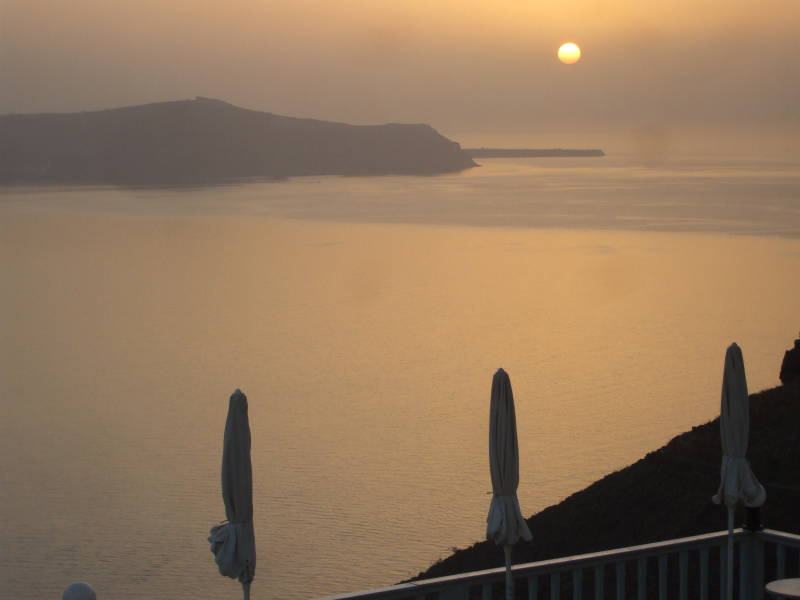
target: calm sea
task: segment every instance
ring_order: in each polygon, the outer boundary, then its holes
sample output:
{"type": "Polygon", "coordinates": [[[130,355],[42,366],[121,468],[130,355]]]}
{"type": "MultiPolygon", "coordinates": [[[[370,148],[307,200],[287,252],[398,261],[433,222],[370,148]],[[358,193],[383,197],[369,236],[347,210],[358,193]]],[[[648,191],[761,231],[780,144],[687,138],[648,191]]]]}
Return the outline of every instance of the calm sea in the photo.
{"type": "Polygon", "coordinates": [[[413,575],[450,551],[482,539],[490,499],[486,439],[491,374],[501,365],[510,373],[516,397],[521,457],[520,502],[526,515],[540,510],[717,414],[724,350],[734,340],[743,346],[751,391],[776,385],[781,356],[800,328],[800,170],[797,163],[724,157],[691,157],[651,166],[611,157],[604,159],[494,159],[469,172],[435,177],[318,177],[203,188],[7,188],[0,192],[0,506],[4,536],[0,556],[0,596],[22,600],[58,598],[65,585],[79,579],[93,584],[101,600],[240,598],[240,585],[217,574],[206,539],[210,527],[224,518],[219,486],[220,449],[228,396],[238,386],[250,397],[258,563],[253,598],[300,599],[393,583],[413,575]]]}

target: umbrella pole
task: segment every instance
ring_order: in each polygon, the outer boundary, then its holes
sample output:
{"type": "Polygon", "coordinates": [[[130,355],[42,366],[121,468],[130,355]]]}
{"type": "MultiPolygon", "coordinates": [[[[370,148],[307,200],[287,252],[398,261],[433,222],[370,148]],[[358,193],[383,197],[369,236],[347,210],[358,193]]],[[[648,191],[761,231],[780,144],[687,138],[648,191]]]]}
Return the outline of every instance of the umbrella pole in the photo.
{"type": "Polygon", "coordinates": [[[727,560],[727,600],[733,600],[733,584],[734,556],[733,526],[734,522],[734,507],[728,507],[728,537],[727,560]]]}
{"type": "Polygon", "coordinates": [[[513,600],[514,596],[514,587],[511,569],[511,545],[504,545],[504,549],[506,568],[505,582],[506,592],[505,596],[506,600],[513,600]]]}
{"type": "Polygon", "coordinates": [[[246,582],[248,583],[242,583],[243,591],[243,600],[250,600],[250,582],[246,582]]]}

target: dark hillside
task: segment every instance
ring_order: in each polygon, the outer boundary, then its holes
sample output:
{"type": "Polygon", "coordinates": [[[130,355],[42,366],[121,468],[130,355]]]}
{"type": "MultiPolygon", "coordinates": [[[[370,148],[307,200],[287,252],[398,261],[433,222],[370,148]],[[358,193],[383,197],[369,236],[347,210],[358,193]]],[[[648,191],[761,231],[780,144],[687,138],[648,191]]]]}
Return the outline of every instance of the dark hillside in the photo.
{"type": "MultiPolygon", "coordinates": [[[[531,543],[518,543],[514,548],[514,563],[520,563],[598,551],[721,530],[727,528],[724,509],[711,503],[711,498],[718,486],[721,455],[718,418],[676,437],[666,445],[627,467],[604,478],[527,520],[534,537],[531,543]]],[[[748,456],[755,474],[766,488],[768,497],[760,515],[765,527],[800,533],[800,380],[790,384],[751,395],[751,430],[748,456]]],[[[481,542],[459,551],[430,567],[416,578],[436,577],[504,565],[502,549],[489,542],[481,542]]],[[[737,514],[737,526],[743,521],[743,511],[737,514]]]]}

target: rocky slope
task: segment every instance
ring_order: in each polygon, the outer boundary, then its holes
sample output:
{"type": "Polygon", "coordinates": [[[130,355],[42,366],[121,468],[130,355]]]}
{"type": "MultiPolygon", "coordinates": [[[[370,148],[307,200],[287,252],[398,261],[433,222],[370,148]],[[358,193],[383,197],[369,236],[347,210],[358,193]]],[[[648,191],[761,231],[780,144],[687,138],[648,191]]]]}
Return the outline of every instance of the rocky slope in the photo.
{"type": "MultiPolygon", "coordinates": [[[[726,529],[725,510],[710,501],[719,483],[720,450],[719,418],[676,437],[667,444],[624,469],[613,473],[528,519],[533,538],[530,543],[520,542],[514,548],[514,563],[520,563],[603,550],[726,529]]],[[[761,519],[766,527],[799,533],[800,526],[800,380],[790,384],[751,395],[751,427],[749,457],[754,472],[767,490],[767,501],[761,512],[761,519]]],[[[418,575],[419,579],[503,566],[503,551],[490,542],[482,542],[455,552],[418,575]]],[[[737,527],[743,520],[743,511],[737,514],[737,527]]]]}

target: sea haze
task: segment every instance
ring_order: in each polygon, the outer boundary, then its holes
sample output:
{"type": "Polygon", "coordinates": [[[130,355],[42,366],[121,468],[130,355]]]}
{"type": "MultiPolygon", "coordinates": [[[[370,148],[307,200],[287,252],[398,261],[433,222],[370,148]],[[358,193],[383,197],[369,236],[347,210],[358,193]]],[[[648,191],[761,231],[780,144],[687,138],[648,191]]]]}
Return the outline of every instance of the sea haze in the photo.
{"type": "Polygon", "coordinates": [[[66,584],[79,579],[93,584],[100,598],[239,598],[239,585],[218,575],[206,539],[209,528],[225,517],[219,489],[220,450],[228,396],[238,386],[250,397],[258,568],[252,594],[259,599],[301,599],[392,583],[414,575],[450,550],[482,538],[491,488],[487,460],[488,401],[492,374],[500,365],[508,371],[516,394],[521,458],[520,504],[528,516],[717,414],[724,350],[734,340],[743,347],[751,391],[775,385],[783,352],[797,335],[800,261],[800,170],[797,163],[693,157],[646,165],[610,156],[602,159],[481,159],[482,167],[456,174],[426,177],[320,177],[197,188],[6,188],[0,191],[0,403],[0,500],[6,542],[0,572],[4,593],[22,600],[57,597],[66,584]]]}

